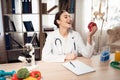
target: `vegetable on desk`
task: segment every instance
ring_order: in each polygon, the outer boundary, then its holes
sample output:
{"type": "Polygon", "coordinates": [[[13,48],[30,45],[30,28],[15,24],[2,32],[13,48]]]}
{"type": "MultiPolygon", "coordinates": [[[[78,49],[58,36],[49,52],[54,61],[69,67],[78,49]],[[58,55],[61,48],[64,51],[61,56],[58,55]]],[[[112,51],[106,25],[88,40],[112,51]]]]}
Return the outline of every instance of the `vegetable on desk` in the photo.
{"type": "MultiPolygon", "coordinates": [[[[24,79],[22,80],[38,80],[38,79],[30,76],[24,79]]],[[[40,80],[40,79],[39,78],[39,80],[40,80]]]]}
{"type": "Polygon", "coordinates": [[[27,68],[22,68],[18,70],[17,73],[17,77],[21,79],[24,79],[30,76],[28,75],[30,74],[27,68]]]}
{"type": "Polygon", "coordinates": [[[40,80],[41,79],[41,75],[40,71],[33,71],[30,73],[30,77],[31,76],[35,78],[37,78],[37,80],[40,80]]]}
{"type": "Polygon", "coordinates": [[[14,74],[11,79],[12,80],[21,80],[17,78],[17,74],[14,74]]]}
{"type": "Polygon", "coordinates": [[[28,72],[30,71],[26,68],[22,68],[18,70],[17,73],[12,76],[11,80],[41,80],[41,72],[36,70],[34,71],[28,72]]]}

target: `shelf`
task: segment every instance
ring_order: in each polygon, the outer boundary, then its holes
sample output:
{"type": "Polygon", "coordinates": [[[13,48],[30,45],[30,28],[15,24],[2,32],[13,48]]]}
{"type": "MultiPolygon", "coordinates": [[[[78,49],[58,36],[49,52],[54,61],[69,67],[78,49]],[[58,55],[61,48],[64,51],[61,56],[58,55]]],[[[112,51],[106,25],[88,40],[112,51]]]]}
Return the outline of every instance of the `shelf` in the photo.
{"type": "Polygon", "coordinates": [[[27,49],[23,48],[23,46],[27,43],[32,43],[34,48],[35,48],[35,52],[38,58],[37,59],[39,58],[40,61],[41,57],[41,53],[43,51],[41,51],[43,46],[43,42],[41,42],[40,38],[42,38],[41,27],[40,29],[41,25],[40,17],[41,15],[41,0],[1,0],[2,6],[2,14],[3,20],[4,32],[5,36],[4,34],[5,42],[5,50],[7,55],[8,61],[8,63],[12,56],[16,57],[15,58],[16,60],[19,55],[18,53],[22,52],[23,51],[27,49]],[[12,53],[14,53],[14,55],[9,55],[12,53]],[[14,56],[15,54],[17,56],[14,56]]]}
{"type": "MultiPolygon", "coordinates": [[[[32,2],[31,6],[32,12],[28,13],[23,13],[22,9],[23,11],[22,2],[20,2],[25,0],[1,0],[2,10],[3,26],[4,30],[3,34],[5,34],[4,37],[3,42],[5,43],[4,46],[5,44],[4,50],[5,48],[4,55],[5,57],[7,54],[7,61],[11,60],[13,58],[17,59],[18,56],[20,52],[21,51],[25,49],[21,48],[17,48],[19,49],[13,48],[15,49],[10,48],[6,49],[6,47],[8,47],[6,42],[8,42],[11,46],[11,40],[9,41],[10,38],[9,35],[19,43],[23,45],[25,44],[25,35],[23,35],[27,33],[27,37],[31,36],[33,33],[37,33],[37,37],[39,42],[39,46],[41,47],[35,47],[36,53],[38,58],[41,60],[42,49],[44,45],[45,41],[45,34],[44,32],[46,31],[42,31],[47,27],[42,27],[45,25],[49,26],[50,30],[46,29],[49,31],[47,32],[52,31],[54,30],[50,28],[56,28],[56,25],[55,27],[53,20],[54,22],[54,17],[56,13],[60,10],[60,5],[62,5],[58,3],[61,1],[61,2],[64,1],[71,1],[69,0],[27,0],[32,2]],[[24,23],[23,25],[23,21],[31,21],[33,25],[34,29],[35,30],[28,30],[26,29],[24,23]],[[52,9],[49,14],[44,14],[43,11],[45,10],[45,12],[49,10],[52,9]],[[14,21],[13,22],[15,26],[15,28],[14,30],[12,23],[11,25],[10,21],[14,21]],[[12,8],[12,1],[15,1],[14,5],[12,8]],[[51,8],[55,6],[56,5],[58,6],[54,9],[51,8]],[[44,2],[45,4],[44,6],[47,6],[45,7],[43,7],[43,4],[44,2]],[[15,11],[14,13],[14,8],[13,8],[15,5],[15,11]],[[43,18],[44,15],[46,18],[43,18]],[[52,16],[50,17],[46,17],[47,16],[52,16]],[[6,34],[9,34],[8,37],[6,34]],[[11,53],[14,53],[12,56],[11,53]],[[47,8],[45,9],[43,8],[47,8]],[[6,20],[5,18],[6,16],[6,20]]],[[[14,42],[15,45],[16,44],[13,40],[12,42],[12,46],[14,42]]],[[[6,60],[6,58],[3,59],[6,60]]],[[[73,16],[75,16],[74,14],[73,16]]]]}
{"type": "MultiPolygon", "coordinates": [[[[10,52],[11,50],[11,52],[14,51],[23,51],[28,49],[24,48],[18,48],[20,49],[16,48],[17,49],[13,48],[15,49],[6,50],[10,52]]],[[[40,47],[35,47],[35,50],[40,49],[40,47]]]]}

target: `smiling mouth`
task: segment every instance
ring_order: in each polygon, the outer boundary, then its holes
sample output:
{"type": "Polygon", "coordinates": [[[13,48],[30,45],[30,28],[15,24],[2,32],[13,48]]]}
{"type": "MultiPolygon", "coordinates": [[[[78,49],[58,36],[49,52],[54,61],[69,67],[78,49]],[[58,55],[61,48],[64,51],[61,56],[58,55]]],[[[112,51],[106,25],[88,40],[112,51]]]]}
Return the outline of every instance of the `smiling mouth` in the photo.
{"type": "Polygon", "coordinates": [[[72,22],[67,22],[67,24],[72,24],[72,22]]]}

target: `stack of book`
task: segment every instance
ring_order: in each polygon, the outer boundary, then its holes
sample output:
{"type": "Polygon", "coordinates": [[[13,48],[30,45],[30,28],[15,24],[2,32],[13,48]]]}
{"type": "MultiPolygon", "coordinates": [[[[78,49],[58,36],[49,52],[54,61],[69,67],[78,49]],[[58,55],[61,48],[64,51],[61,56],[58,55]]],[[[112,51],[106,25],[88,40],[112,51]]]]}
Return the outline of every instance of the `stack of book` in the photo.
{"type": "Polygon", "coordinates": [[[32,7],[31,0],[23,0],[22,5],[22,12],[25,13],[32,13],[32,7]]]}
{"type": "MultiPolygon", "coordinates": [[[[32,13],[32,5],[31,0],[22,0],[22,13],[32,13]]],[[[14,2],[18,0],[12,0],[12,6],[11,4],[12,12],[14,15],[17,11],[16,12],[16,8],[15,5],[16,7],[15,3],[17,2],[14,2]]]]}

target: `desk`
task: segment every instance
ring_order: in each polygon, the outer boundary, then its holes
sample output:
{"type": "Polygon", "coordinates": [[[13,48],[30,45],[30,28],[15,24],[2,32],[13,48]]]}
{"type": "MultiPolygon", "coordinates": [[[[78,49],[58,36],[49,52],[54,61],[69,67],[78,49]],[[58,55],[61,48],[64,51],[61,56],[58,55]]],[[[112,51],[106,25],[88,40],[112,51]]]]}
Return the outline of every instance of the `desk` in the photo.
{"type": "MultiPolygon", "coordinates": [[[[99,61],[99,55],[95,56],[94,55],[91,59],[87,59],[82,57],[77,58],[82,62],[83,62],[88,65],[94,67],[96,70],[96,72],[93,72],[85,74],[78,76],[77,76],[70,71],[66,69],[66,68],[62,66],[62,63],[51,63],[40,61],[39,61],[36,63],[40,66],[37,68],[36,69],[41,71],[43,78],[43,80],[120,80],[120,70],[115,69],[111,67],[110,66],[109,64],[112,59],[113,61],[113,55],[115,54],[112,54],[110,60],[106,62],[103,62],[105,63],[99,61]]],[[[26,64],[20,63],[12,63],[10,64],[0,64],[0,69],[4,69],[6,71],[17,70],[24,66],[26,64]]]]}

